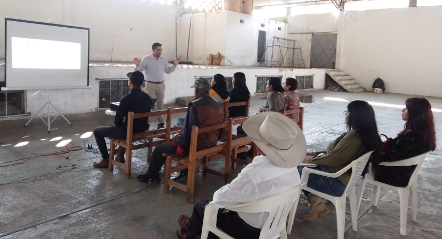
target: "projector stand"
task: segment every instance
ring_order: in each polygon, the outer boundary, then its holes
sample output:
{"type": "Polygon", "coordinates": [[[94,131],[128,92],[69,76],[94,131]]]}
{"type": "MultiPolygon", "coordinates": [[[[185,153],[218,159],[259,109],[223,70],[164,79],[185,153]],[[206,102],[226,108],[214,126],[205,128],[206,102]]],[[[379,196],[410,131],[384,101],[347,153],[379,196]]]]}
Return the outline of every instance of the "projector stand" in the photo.
{"type": "Polygon", "coordinates": [[[48,127],[48,132],[49,134],[51,130],[50,126],[58,116],[58,115],[53,118],[51,122],[50,117],[50,106],[52,106],[58,113],[60,115],[66,120],[66,122],[72,125],[64,115],[50,102],[49,97],[49,89],[47,89],[47,101],[36,114],[35,113],[32,117],[24,126],[25,127],[38,115],[42,120],[48,127]],[[47,123],[39,114],[45,107],[46,105],[47,107],[47,123]]]}

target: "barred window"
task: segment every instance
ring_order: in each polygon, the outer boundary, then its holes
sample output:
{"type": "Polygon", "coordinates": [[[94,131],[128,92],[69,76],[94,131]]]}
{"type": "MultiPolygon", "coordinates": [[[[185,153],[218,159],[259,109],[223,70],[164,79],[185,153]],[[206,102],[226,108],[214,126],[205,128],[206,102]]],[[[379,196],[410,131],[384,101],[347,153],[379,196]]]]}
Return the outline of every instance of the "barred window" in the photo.
{"type": "Polygon", "coordinates": [[[103,79],[99,79],[99,108],[109,108],[110,102],[119,102],[121,98],[125,95],[129,93],[130,90],[128,86],[128,80],[103,79]]]}
{"type": "MultiPolygon", "coordinates": [[[[26,106],[25,95],[25,91],[0,91],[0,116],[7,116],[25,114],[26,109],[25,104],[26,106]]],[[[0,87],[3,87],[4,83],[5,82],[0,82],[0,87]]]]}
{"type": "Polygon", "coordinates": [[[256,87],[256,93],[264,93],[268,92],[266,90],[267,81],[272,77],[279,78],[281,80],[282,80],[282,76],[257,76],[256,87]]]}
{"type": "MultiPolygon", "coordinates": [[[[233,82],[232,84],[233,78],[234,77],[224,77],[226,81],[227,85],[227,88],[229,92],[230,92],[230,91],[233,87],[233,82]]],[[[213,76],[196,76],[193,78],[197,79],[202,78],[208,80],[210,82],[213,78],[213,76]]]]}

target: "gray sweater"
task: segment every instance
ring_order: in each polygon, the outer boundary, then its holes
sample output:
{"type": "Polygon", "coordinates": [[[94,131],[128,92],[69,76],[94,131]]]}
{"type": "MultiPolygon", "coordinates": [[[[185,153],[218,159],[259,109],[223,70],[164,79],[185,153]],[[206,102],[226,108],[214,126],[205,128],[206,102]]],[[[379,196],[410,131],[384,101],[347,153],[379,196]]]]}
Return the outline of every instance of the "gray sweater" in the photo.
{"type": "Polygon", "coordinates": [[[284,104],[283,93],[277,92],[276,91],[268,94],[266,103],[264,109],[264,111],[268,111],[281,112],[283,109],[284,111],[284,104]]]}

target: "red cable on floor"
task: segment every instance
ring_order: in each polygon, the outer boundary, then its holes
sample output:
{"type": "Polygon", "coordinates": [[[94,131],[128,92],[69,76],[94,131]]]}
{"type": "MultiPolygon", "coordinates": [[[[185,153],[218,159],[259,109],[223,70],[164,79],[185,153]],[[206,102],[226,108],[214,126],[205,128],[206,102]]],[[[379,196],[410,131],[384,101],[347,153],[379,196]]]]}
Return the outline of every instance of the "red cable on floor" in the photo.
{"type": "Polygon", "coordinates": [[[6,165],[0,165],[0,167],[4,167],[15,166],[23,164],[30,160],[31,157],[33,156],[37,157],[52,156],[60,156],[66,158],[66,157],[62,155],[72,152],[83,150],[83,147],[81,146],[75,146],[70,142],[69,144],[65,146],[66,151],[57,152],[55,153],[41,154],[31,153],[28,158],[26,158],[23,162],[10,164],[6,165]],[[73,146],[70,146],[71,145],[73,146]]]}

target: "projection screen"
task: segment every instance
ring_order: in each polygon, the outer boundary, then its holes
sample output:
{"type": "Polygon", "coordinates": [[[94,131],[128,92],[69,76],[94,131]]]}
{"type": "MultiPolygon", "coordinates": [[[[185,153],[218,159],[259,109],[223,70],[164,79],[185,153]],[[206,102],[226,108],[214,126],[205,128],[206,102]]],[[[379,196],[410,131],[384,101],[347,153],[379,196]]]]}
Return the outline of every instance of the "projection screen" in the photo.
{"type": "Polygon", "coordinates": [[[23,90],[32,89],[70,89],[89,88],[89,28],[70,26],[6,18],[5,23],[5,79],[6,87],[1,90],[8,90],[19,89],[23,90]]]}

